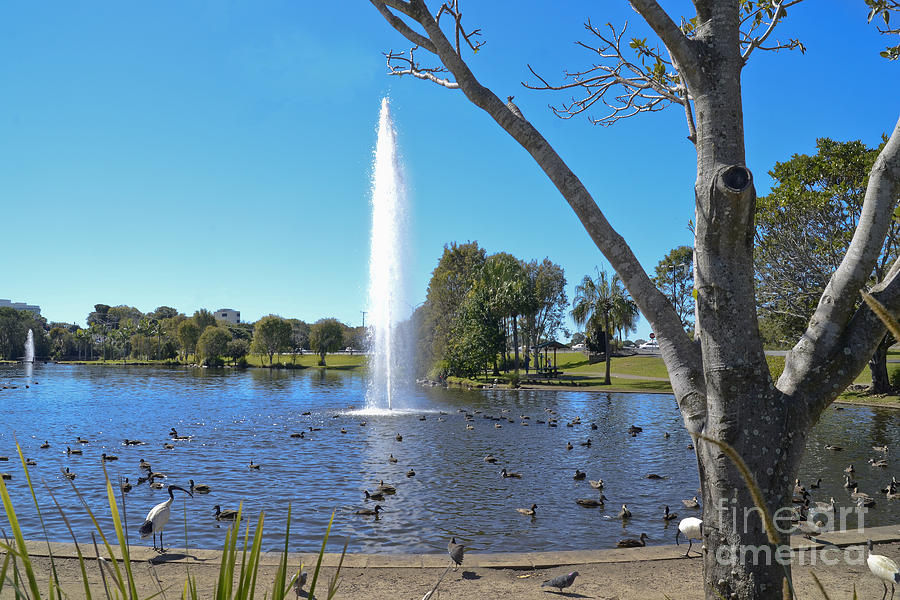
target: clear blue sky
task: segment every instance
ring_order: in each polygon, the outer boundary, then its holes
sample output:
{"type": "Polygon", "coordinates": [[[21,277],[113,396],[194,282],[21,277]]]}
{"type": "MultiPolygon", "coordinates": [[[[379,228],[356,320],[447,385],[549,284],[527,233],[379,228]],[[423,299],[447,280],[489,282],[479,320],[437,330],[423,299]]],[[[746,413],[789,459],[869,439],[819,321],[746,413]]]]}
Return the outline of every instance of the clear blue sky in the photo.
{"type": "MultiPolygon", "coordinates": [[[[81,323],[95,303],[134,305],[145,312],[165,303],[184,311],[233,307],[251,321],[271,312],[312,321],[328,315],[358,325],[366,302],[370,168],[380,97],[390,94],[407,168],[412,209],[411,297],[421,302],[430,274],[446,242],[476,240],[490,252],[506,251],[525,259],[549,257],[566,269],[570,293],[581,276],[608,266],[561,197],[522,149],[460,94],[416,79],[387,77],[382,51],[409,47],[368,3],[274,2],[39,3],[7,2],[0,6],[0,184],[3,246],[0,297],[40,304],[47,319],[81,323]]],[[[581,23],[629,22],[635,36],[649,35],[624,0],[564,3],[547,8],[547,2],[467,2],[466,22],[483,28],[487,45],[470,62],[476,74],[502,97],[515,94],[517,104],[573,167],[649,271],[671,247],[692,242],[686,227],[693,214],[694,151],[686,138],[683,111],[675,108],[601,129],[582,119],[558,121],[546,107],[561,98],[521,88],[529,63],[552,79],[591,60],[571,42],[587,39],[581,23]]],[[[748,158],[760,194],[767,191],[773,162],[812,149],[816,138],[861,139],[872,146],[897,122],[900,66],[876,56],[888,41],[866,24],[864,3],[826,0],[797,5],[775,35],[802,38],[808,52],[756,53],[743,75],[748,158]]],[[[664,2],[675,13],[685,2],[664,2]]],[[[637,334],[646,338],[650,328],[643,322],[637,334]]]]}

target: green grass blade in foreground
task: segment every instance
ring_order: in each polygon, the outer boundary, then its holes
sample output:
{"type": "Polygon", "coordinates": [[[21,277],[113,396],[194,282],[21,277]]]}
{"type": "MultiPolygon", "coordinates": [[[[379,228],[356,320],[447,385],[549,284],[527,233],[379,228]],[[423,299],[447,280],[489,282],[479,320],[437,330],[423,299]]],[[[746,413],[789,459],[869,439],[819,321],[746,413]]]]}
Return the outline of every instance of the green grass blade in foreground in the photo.
{"type": "Polygon", "coordinates": [[[1,594],[6,580],[6,575],[11,557],[11,554],[7,552],[4,558],[2,568],[0,568],[0,592],[1,594]]]}
{"type": "Polygon", "coordinates": [[[25,573],[28,582],[28,586],[34,598],[39,600],[41,597],[31,562],[27,552],[24,538],[17,518],[5,483],[2,477],[0,477],[0,495],[8,521],[11,527],[16,544],[16,553],[20,557],[25,573]]]}
{"type": "MultiPolygon", "coordinates": [[[[111,546],[102,530],[95,516],[83,496],[78,490],[73,481],[66,479],[69,483],[91,520],[105,547],[114,571],[115,579],[116,584],[122,597],[126,597],[127,595],[122,579],[117,560],[111,546]]],[[[97,554],[99,559],[99,552],[97,554]]]]}
{"type": "Polygon", "coordinates": [[[339,575],[342,567],[343,561],[346,555],[349,539],[346,539],[337,568],[329,583],[327,599],[330,600],[336,595],[340,584],[339,575]]]}
{"type": "MultiPolygon", "coordinates": [[[[57,589],[57,597],[61,600],[61,596],[59,592],[59,582],[58,575],[45,524],[33,486],[29,471],[27,467],[27,462],[23,454],[20,444],[16,440],[16,447],[18,455],[22,464],[28,488],[31,494],[41,526],[47,546],[49,561],[50,559],[52,581],[55,582],[57,589]]],[[[54,597],[51,591],[50,598],[54,597]]]]}
{"type": "Polygon", "coordinates": [[[291,502],[288,505],[286,526],[284,544],[284,548],[275,576],[273,584],[273,600],[283,600],[287,592],[287,588],[285,582],[287,571],[287,564],[289,544],[291,516],[291,502]]]}
{"type": "Polygon", "coordinates": [[[248,592],[244,597],[251,599],[255,597],[255,592],[261,549],[264,518],[264,514],[262,511],[259,517],[251,554],[251,561],[249,566],[250,580],[250,586],[248,592]]]}
{"type": "Polygon", "coordinates": [[[317,560],[316,567],[315,567],[308,594],[308,598],[313,598],[316,584],[324,555],[327,542],[329,537],[335,514],[335,512],[333,512],[329,521],[317,560]]]}
{"type": "Polygon", "coordinates": [[[130,598],[137,599],[138,597],[136,586],[131,566],[130,555],[127,538],[124,533],[113,488],[109,479],[104,462],[102,466],[106,484],[107,496],[113,521],[115,531],[118,539],[128,583],[130,598]]]}
{"type": "Polygon", "coordinates": [[[84,590],[86,600],[92,600],[92,596],[84,559],[81,549],[70,523],[64,511],[56,499],[51,489],[45,484],[45,489],[56,507],[73,540],[77,552],[84,590]]]}
{"type": "MultiPolygon", "coordinates": [[[[225,546],[220,566],[219,579],[215,596],[217,600],[230,600],[233,585],[234,569],[236,558],[236,544],[237,538],[240,532],[240,526],[242,515],[242,503],[241,501],[234,523],[228,530],[226,537],[225,546]]],[[[246,539],[244,552],[246,553],[246,539]]]]}

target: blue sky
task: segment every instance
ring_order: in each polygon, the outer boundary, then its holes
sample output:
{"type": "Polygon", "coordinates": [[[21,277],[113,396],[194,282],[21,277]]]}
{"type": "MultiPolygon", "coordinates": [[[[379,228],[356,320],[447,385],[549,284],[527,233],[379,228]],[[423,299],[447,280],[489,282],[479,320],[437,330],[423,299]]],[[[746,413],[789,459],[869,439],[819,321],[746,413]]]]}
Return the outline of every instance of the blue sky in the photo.
{"type": "MultiPolygon", "coordinates": [[[[525,259],[549,257],[566,269],[570,295],[581,276],[608,266],[562,198],[521,148],[460,94],[416,79],[388,77],[381,52],[409,46],[368,3],[272,2],[197,2],[189,3],[5,3],[0,6],[0,188],[4,250],[0,275],[0,297],[40,304],[48,319],[82,323],[94,303],[129,304],[146,311],[165,304],[189,313],[199,308],[237,308],[248,321],[273,313],[312,321],[328,315],[358,325],[366,302],[370,173],[380,97],[390,95],[407,172],[412,216],[410,281],[412,302],[423,301],[428,280],[446,242],[476,240],[490,252],[506,251],[525,259]]],[[[675,108],[601,128],[582,118],[560,121],[546,107],[564,98],[522,89],[529,63],[552,80],[591,61],[572,41],[587,39],[581,23],[625,22],[636,37],[650,36],[624,1],[562,2],[549,11],[545,2],[467,2],[466,21],[483,28],[487,45],[469,62],[476,74],[502,98],[509,94],[588,186],[613,225],[624,235],[648,271],[674,246],[691,243],[687,225],[693,214],[694,151],[686,136],[683,112],[675,108]]],[[[748,164],[763,195],[772,163],[814,148],[815,138],[861,139],[872,146],[896,124],[900,94],[900,65],[876,56],[888,41],[866,24],[863,2],[824,0],[795,6],[775,36],[801,38],[808,52],[755,53],[743,76],[748,164]]],[[[684,1],[663,3],[673,14],[686,9],[684,1]]],[[[644,321],[636,334],[646,338],[650,329],[644,321]]]]}

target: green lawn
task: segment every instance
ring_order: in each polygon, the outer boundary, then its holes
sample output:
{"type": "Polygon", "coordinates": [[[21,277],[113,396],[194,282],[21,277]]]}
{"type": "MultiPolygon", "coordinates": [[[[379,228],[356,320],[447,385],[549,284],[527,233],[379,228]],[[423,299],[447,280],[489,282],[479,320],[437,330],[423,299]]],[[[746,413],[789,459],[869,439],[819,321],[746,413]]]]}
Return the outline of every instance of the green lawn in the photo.
{"type": "MultiPolygon", "coordinates": [[[[366,359],[364,355],[358,354],[351,355],[345,354],[328,354],[325,361],[327,368],[344,369],[351,369],[364,368],[366,359]]],[[[281,355],[276,354],[273,358],[273,364],[280,364],[291,365],[296,364],[297,367],[314,367],[318,366],[319,355],[306,352],[303,356],[281,355]]],[[[248,364],[252,366],[269,366],[269,360],[267,355],[261,355],[251,354],[246,357],[248,364]]]]}
{"type": "MultiPolygon", "coordinates": [[[[632,375],[655,377],[668,377],[668,372],[660,356],[651,355],[637,355],[629,357],[613,357],[610,366],[611,372],[632,375]]],[[[605,373],[605,363],[601,362],[590,365],[585,355],[579,352],[557,353],[558,367],[568,373],[575,374],[586,373],[605,373]]]]}

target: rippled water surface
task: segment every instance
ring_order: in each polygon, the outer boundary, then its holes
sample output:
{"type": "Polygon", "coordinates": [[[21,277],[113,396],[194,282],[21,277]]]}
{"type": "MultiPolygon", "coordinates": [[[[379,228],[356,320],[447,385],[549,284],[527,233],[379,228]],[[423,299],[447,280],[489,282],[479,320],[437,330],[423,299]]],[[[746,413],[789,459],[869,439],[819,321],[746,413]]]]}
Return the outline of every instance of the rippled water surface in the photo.
{"type": "MultiPolygon", "coordinates": [[[[30,467],[50,540],[72,541],[46,489],[56,495],[80,541],[89,540],[92,524],[60,470],[66,466],[77,475],[74,483],[111,534],[100,453],[115,454],[119,460],[106,463],[110,478],[137,480],[141,458],[167,476],[166,483],[187,487],[189,479],[212,486],[212,493],[191,498],[178,493],[166,535],[167,545],[196,547],[219,548],[226,530],[213,519],[213,507],[237,508],[240,501],[254,522],[261,510],[266,513],[265,549],[276,550],[282,545],[288,503],[292,504],[291,549],[316,551],[333,509],[337,544],[349,538],[349,551],[441,552],[452,534],[479,551],[518,551],[612,547],[618,539],[648,533],[651,544],[671,543],[675,529],[661,520],[664,504],[683,517],[691,513],[680,502],[696,494],[698,479],[694,456],[672,396],[651,394],[610,394],[593,391],[468,391],[416,387],[405,404],[419,408],[400,415],[364,415],[353,412],[364,405],[365,381],[360,375],[336,370],[275,371],[36,365],[30,374],[23,365],[0,365],[0,385],[18,386],[0,391],[0,456],[10,457],[0,468],[14,476],[7,484],[27,537],[41,538],[41,527],[15,453],[15,440],[38,465],[30,467]],[[373,491],[381,479],[399,489],[380,503],[384,510],[378,520],[353,514],[376,503],[363,501],[363,489],[373,491]],[[576,468],[605,481],[606,508],[581,508],[574,499],[598,497],[585,481],[572,480],[576,468]],[[625,526],[613,517],[625,502],[635,515],[625,526]],[[164,449],[170,427],[192,439],[172,442],[174,449],[164,449]],[[558,411],[559,428],[536,423],[547,416],[546,410],[558,411]],[[536,519],[522,516],[514,509],[538,504],[536,519]],[[478,411],[470,431],[460,410],[478,411]],[[523,474],[521,479],[499,477],[501,467],[523,474]],[[83,448],[83,456],[66,456],[66,446],[83,448]],[[644,428],[635,438],[626,433],[631,423],[644,428]],[[145,445],[123,446],[124,438],[143,440],[145,445]],[[580,416],[582,424],[567,428],[566,422],[580,416]],[[482,460],[489,453],[499,460],[495,465],[482,460]],[[88,445],[75,444],[77,435],[90,440],[88,445]],[[659,481],[645,478],[651,472],[665,477],[659,481]],[[304,430],[305,440],[289,437],[304,430]],[[262,468],[248,469],[251,460],[262,468]],[[579,445],[590,437],[591,447],[579,445]]],[[[813,491],[817,501],[833,495],[840,506],[851,504],[840,475],[852,461],[861,489],[879,498],[866,522],[873,525],[900,522],[900,501],[888,501],[876,492],[889,479],[896,462],[889,453],[889,470],[869,467],[873,444],[900,448],[900,412],[849,406],[846,410],[829,409],[811,436],[801,474],[805,484],[821,476],[823,489],[813,491]],[[824,451],[825,443],[845,446],[844,452],[824,451]]],[[[136,533],[149,508],[168,496],[144,483],[124,496],[131,542],[142,543],[136,533]]]]}

